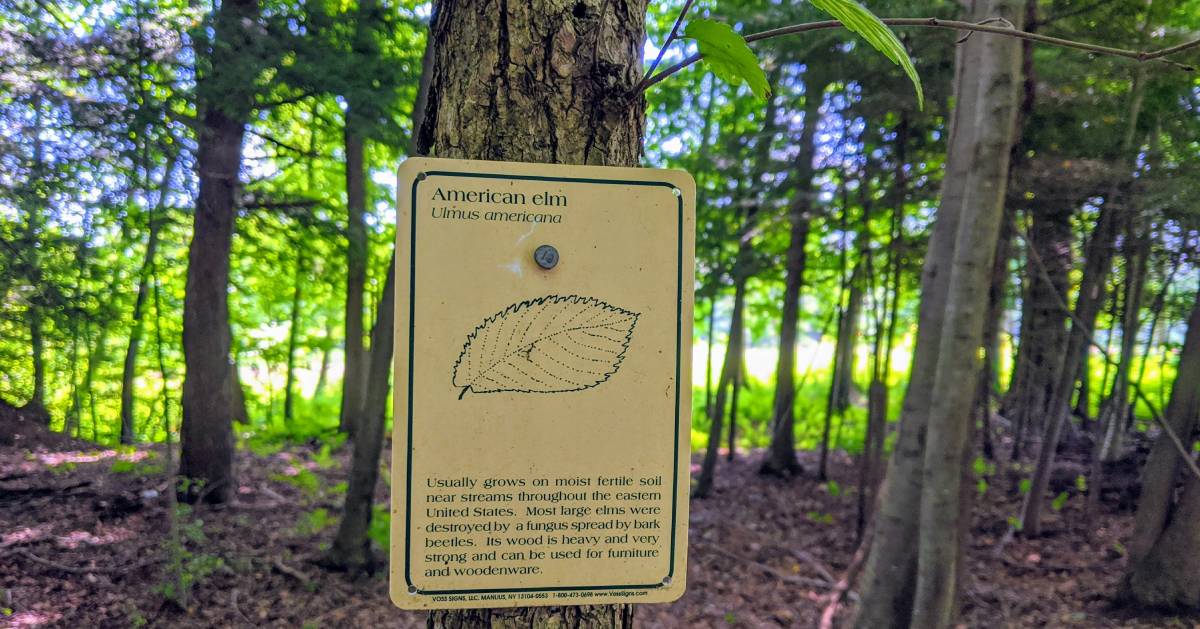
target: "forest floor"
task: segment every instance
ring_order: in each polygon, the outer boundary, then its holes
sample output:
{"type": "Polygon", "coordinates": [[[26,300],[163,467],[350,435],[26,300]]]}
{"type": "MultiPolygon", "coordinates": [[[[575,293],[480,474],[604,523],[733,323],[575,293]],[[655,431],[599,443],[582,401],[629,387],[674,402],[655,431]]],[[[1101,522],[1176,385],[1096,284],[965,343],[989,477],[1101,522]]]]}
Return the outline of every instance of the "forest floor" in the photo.
{"type": "MultiPolygon", "coordinates": [[[[115,450],[47,435],[26,440],[21,447],[0,447],[0,609],[0,626],[47,627],[424,626],[423,615],[395,610],[388,601],[385,569],[370,577],[327,572],[312,563],[332,537],[349,447],[335,453],[298,445],[270,453],[238,451],[238,503],[220,508],[203,507],[179,522],[189,552],[178,554],[195,578],[187,610],[166,601],[169,518],[162,447],[115,450]]],[[[848,457],[833,456],[829,483],[817,483],[810,474],[788,481],[757,476],[758,453],[741,453],[732,463],[722,460],[713,496],[691,502],[687,595],[672,605],[641,605],[636,616],[644,627],[816,627],[832,584],[844,574],[855,552],[856,469],[848,457]]],[[[1046,537],[1001,543],[1020,500],[1009,479],[996,479],[977,501],[969,560],[972,578],[963,607],[964,624],[973,627],[1200,627],[1200,619],[1139,615],[1112,607],[1110,600],[1124,567],[1122,541],[1129,538],[1131,519],[1128,499],[1108,500],[1097,517],[1083,523],[1083,497],[1073,495],[1048,517],[1046,537]]],[[[801,460],[811,471],[816,457],[805,454],[801,460]]],[[[387,498],[382,482],[379,503],[387,498]]]]}

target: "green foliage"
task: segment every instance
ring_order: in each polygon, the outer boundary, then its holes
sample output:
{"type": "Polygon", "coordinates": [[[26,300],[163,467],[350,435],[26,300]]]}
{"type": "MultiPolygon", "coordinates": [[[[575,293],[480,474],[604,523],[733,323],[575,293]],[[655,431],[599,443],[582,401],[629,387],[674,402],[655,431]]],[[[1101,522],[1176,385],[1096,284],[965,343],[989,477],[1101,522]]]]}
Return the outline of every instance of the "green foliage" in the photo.
{"type": "Polygon", "coordinates": [[[275,473],[270,476],[270,480],[286,483],[300,489],[307,495],[314,498],[319,493],[321,485],[321,481],[319,477],[310,470],[302,468],[292,468],[292,473],[275,473]]]}
{"type": "Polygon", "coordinates": [[[1070,497],[1068,492],[1065,491],[1058,494],[1053,500],[1051,504],[1053,510],[1057,512],[1062,510],[1070,497]]]}
{"type": "Polygon", "coordinates": [[[372,506],[372,515],[368,532],[368,536],[379,548],[389,548],[390,540],[390,513],[389,505],[385,504],[378,504],[372,506]]]}
{"type": "Polygon", "coordinates": [[[295,530],[296,535],[304,537],[310,537],[337,523],[336,516],[331,515],[327,509],[323,508],[317,508],[302,515],[300,520],[297,524],[295,530]]]}
{"type": "Polygon", "coordinates": [[[924,109],[924,94],[920,78],[904,46],[890,29],[880,19],[867,9],[853,0],[811,0],[813,5],[840,21],[850,30],[860,35],[873,47],[903,69],[915,88],[919,109],[924,109]]]}
{"type": "Polygon", "coordinates": [[[191,598],[191,591],[197,584],[225,566],[224,560],[216,555],[193,551],[193,547],[203,548],[208,540],[203,528],[203,520],[193,517],[193,510],[189,505],[179,504],[172,515],[179,534],[177,538],[169,536],[164,539],[163,544],[167,559],[162,580],[152,588],[155,592],[185,609],[189,609],[191,598]]]}
{"type": "Polygon", "coordinates": [[[727,24],[707,19],[689,20],[683,37],[695,40],[707,66],[715,74],[731,86],[738,86],[744,82],[755,96],[765,100],[770,94],[770,86],[757,58],[746,43],[745,39],[727,24]]]}
{"type": "Polygon", "coordinates": [[[832,514],[815,511],[810,511],[806,513],[806,517],[808,520],[818,524],[831,525],[835,522],[832,514]]]}

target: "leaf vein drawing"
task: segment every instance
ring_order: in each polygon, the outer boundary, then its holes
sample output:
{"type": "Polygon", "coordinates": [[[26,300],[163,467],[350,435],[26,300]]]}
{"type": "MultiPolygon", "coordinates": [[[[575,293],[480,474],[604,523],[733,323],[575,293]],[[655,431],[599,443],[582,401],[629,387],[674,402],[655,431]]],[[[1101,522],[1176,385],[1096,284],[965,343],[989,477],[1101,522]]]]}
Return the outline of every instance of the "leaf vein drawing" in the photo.
{"type": "Polygon", "coordinates": [[[619,370],[628,349],[640,314],[607,303],[592,297],[550,295],[513,304],[485,319],[469,333],[453,369],[452,384],[460,390],[459,399],[471,392],[478,394],[504,392],[529,393],[562,393],[592,388],[608,380],[619,370]]]}

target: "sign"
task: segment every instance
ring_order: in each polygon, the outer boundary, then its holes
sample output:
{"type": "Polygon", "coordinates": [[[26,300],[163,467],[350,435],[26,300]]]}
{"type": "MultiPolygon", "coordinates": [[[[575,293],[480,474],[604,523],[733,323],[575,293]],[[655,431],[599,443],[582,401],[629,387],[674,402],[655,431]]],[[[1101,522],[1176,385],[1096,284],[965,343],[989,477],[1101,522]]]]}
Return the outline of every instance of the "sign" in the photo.
{"type": "Polygon", "coordinates": [[[695,182],[682,171],[412,158],[399,168],[397,225],[395,411],[392,472],[391,597],[400,608],[419,609],[666,602],[684,592],[688,513],[695,182]]]}

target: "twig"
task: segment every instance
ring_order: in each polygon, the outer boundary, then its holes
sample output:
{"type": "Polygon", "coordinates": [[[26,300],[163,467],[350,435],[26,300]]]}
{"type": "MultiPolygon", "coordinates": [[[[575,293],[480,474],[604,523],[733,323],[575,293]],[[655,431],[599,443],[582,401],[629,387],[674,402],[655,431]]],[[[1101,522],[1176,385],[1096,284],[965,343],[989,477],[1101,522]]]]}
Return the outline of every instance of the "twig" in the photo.
{"type": "MultiPolygon", "coordinates": [[[[972,31],[1007,36],[1067,48],[1076,49],[1098,54],[1128,58],[1141,62],[1158,60],[1188,71],[1194,71],[1196,67],[1168,60],[1165,58],[1200,46],[1200,39],[1188,41],[1177,45],[1150,51],[1124,49],[1081,42],[989,24],[929,17],[925,18],[881,18],[881,22],[890,26],[917,27],[972,31]]],[[[745,37],[747,43],[818,30],[844,28],[842,21],[828,20],[787,26],[752,34],[745,37]]],[[[703,55],[696,53],[652,76],[641,81],[633,90],[637,95],[657,83],[702,59],[703,55]]]]}
{"type": "Polygon", "coordinates": [[[678,30],[684,18],[689,11],[694,1],[695,0],[687,0],[678,15],[668,36],[659,50],[655,59],[643,77],[643,82],[652,76],[664,57],[666,51],[669,47],[676,39],[678,30]]]}
{"type": "Polygon", "coordinates": [[[148,559],[132,565],[79,567],[68,566],[42,558],[25,549],[17,549],[12,554],[20,555],[38,564],[68,573],[77,574],[100,573],[127,573],[157,562],[157,559],[148,559]]]}
{"type": "Polygon", "coordinates": [[[811,567],[817,574],[831,583],[837,580],[826,566],[810,554],[798,549],[791,548],[784,544],[769,539],[755,531],[745,527],[739,526],[738,528],[745,533],[752,535],[760,539],[762,542],[791,556],[801,563],[804,563],[811,567]]]}
{"type": "Polygon", "coordinates": [[[726,550],[712,544],[705,544],[710,551],[728,558],[747,563],[784,582],[796,585],[829,589],[833,588],[835,584],[824,580],[798,576],[789,574],[775,568],[752,559],[726,550]]]}
{"type": "Polygon", "coordinates": [[[306,586],[310,583],[310,578],[305,574],[299,570],[291,567],[283,563],[280,559],[276,558],[270,563],[274,568],[280,572],[296,579],[306,586]]]}
{"type": "Polygon", "coordinates": [[[841,602],[850,589],[864,565],[873,539],[873,531],[867,531],[843,577],[837,581],[829,595],[829,601],[823,611],[819,625],[820,629],[832,629],[834,617],[841,602]]]}
{"type": "Polygon", "coordinates": [[[239,589],[235,588],[231,590],[230,599],[230,605],[239,617],[248,625],[255,626],[255,623],[250,620],[241,609],[238,603],[239,593],[239,589]]]}
{"type": "Polygon", "coordinates": [[[328,610],[312,619],[310,622],[313,626],[321,626],[323,620],[335,615],[375,602],[375,599],[369,598],[363,598],[348,604],[328,610]]]}

